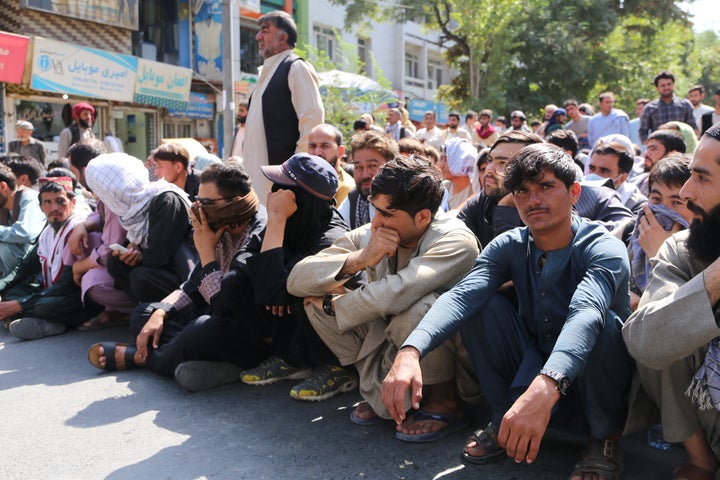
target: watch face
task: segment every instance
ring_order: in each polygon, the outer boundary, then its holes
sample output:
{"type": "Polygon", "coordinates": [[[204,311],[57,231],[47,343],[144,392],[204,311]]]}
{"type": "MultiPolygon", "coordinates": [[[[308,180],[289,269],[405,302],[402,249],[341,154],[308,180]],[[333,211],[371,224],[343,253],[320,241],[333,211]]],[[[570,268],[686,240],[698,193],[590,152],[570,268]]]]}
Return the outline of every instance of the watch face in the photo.
{"type": "Polygon", "coordinates": [[[561,394],[562,395],[567,395],[570,386],[570,382],[568,378],[566,377],[562,377],[558,382],[558,390],[561,394]]]}

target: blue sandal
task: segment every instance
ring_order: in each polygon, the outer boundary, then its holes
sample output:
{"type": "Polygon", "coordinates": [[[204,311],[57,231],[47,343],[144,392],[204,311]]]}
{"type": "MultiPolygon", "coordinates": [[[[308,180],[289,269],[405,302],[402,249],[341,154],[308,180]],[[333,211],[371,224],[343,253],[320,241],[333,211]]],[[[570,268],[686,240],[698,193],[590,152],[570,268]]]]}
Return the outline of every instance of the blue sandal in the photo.
{"type": "Polygon", "coordinates": [[[396,438],[407,442],[418,443],[422,443],[433,442],[459,430],[468,426],[470,422],[464,417],[458,417],[446,414],[431,413],[419,410],[412,414],[411,421],[414,423],[430,420],[445,423],[445,426],[436,431],[427,433],[417,434],[407,434],[396,431],[396,438]]]}

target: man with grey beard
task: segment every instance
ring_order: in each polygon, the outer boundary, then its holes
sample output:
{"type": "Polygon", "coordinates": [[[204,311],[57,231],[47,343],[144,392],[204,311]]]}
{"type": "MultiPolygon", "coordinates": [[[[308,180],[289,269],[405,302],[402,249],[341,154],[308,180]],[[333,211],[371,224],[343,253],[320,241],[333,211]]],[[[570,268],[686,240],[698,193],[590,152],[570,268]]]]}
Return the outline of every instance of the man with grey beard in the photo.
{"type": "Polygon", "coordinates": [[[720,462],[720,378],[717,374],[720,366],[720,218],[720,124],[716,124],[702,136],[690,165],[691,176],[680,191],[680,195],[695,216],[689,229],[679,232],[666,240],[654,258],[651,278],[637,309],[624,326],[623,335],[629,351],[636,361],[643,390],[633,395],[627,432],[648,427],[646,420],[655,422],[659,411],[664,437],[669,442],[683,442],[689,461],[675,470],[673,478],[718,478],[720,462]]]}

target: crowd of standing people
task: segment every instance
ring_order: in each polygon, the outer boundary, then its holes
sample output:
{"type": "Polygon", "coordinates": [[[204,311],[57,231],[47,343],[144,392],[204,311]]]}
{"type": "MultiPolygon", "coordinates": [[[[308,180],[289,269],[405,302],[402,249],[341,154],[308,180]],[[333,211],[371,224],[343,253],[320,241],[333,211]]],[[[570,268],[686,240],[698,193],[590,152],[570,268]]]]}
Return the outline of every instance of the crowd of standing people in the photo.
{"type": "Polygon", "coordinates": [[[73,108],[74,123],[60,134],[60,161],[47,166],[42,146],[33,140],[30,122],[17,122],[17,136],[0,167],[0,318],[17,339],[31,340],[72,330],[89,331],[120,325],[129,328],[129,339],[93,344],[86,353],[92,366],[107,371],[143,368],[174,379],[187,390],[197,391],[236,381],[259,386],[292,379],[289,395],[296,400],[321,401],[358,388],[363,399],[349,416],[360,428],[394,420],[399,441],[432,443],[472,423],[463,406],[484,397],[492,422],[473,432],[460,452],[467,462],[485,465],[506,458],[533,463],[548,427],[586,434],[589,444],[573,468],[570,479],[616,479],[622,474],[622,436],[662,425],[665,441],[684,444],[688,461],[673,471],[672,479],[720,479],[720,379],[720,316],[720,88],[714,108],[703,105],[704,87],[694,85],[685,100],[674,94],[674,74],[663,70],[652,79],[659,98],[638,100],[635,119],[615,107],[613,91],[598,95],[598,112],[574,99],[544,107],[545,119],[530,127],[521,110],[493,120],[493,111],[450,113],[443,129],[434,111],[425,112],[421,126],[411,122],[403,106],[388,108],[384,127],[369,113],[359,118],[347,146],[338,127],[326,123],[313,65],[293,53],[298,31],[290,14],[275,11],[260,17],[257,38],[264,65],[251,100],[240,107],[231,158],[192,157],[181,144],[161,144],[144,162],[92,137],[93,106],[81,102],[73,108]]]}

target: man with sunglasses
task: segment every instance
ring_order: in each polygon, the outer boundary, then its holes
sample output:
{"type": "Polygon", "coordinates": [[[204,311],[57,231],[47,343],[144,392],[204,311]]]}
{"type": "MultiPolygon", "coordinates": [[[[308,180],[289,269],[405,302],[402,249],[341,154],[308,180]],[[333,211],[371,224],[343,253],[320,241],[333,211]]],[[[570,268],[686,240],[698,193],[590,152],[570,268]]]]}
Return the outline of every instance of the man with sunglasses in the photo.
{"type": "Polygon", "coordinates": [[[223,346],[213,340],[218,329],[212,322],[231,322],[221,297],[221,285],[226,273],[260,250],[268,215],[250,185],[249,177],[240,164],[230,162],[212,165],[202,172],[199,193],[192,204],[193,240],[200,260],[184,283],[160,301],[141,304],[134,310],[131,321],[131,330],[134,341],[130,346],[113,342],[99,343],[92,346],[88,354],[91,364],[100,369],[110,371],[144,367],[162,375],[171,376],[175,374],[181,384],[191,390],[198,390],[239,379],[240,366],[214,361],[229,357],[233,342],[229,337],[223,346]]]}

